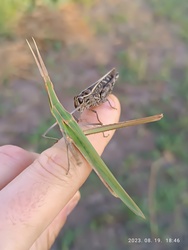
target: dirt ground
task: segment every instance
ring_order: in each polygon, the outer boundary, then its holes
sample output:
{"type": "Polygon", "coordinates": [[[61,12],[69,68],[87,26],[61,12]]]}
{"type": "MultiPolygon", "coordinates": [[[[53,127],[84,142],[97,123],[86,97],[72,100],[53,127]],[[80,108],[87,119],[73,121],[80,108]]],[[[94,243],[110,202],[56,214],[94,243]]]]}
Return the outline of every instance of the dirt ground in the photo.
{"type": "MultiPolygon", "coordinates": [[[[112,68],[116,67],[121,74],[113,92],[120,100],[122,108],[121,120],[125,120],[138,118],[163,112],[167,120],[159,125],[148,125],[128,128],[117,131],[114,137],[106,149],[102,157],[125,188],[137,202],[149,219],[145,222],[135,216],[108,192],[93,173],[81,189],[82,198],[78,206],[69,218],[65,227],[56,241],[52,249],[69,249],[73,250],[96,249],[151,249],[151,244],[128,244],[128,239],[139,237],[143,239],[149,238],[154,235],[164,240],[168,237],[181,238],[181,244],[172,244],[170,249],[185,249],[186,245],[183,240],[186,234],[187,223],[183,222],[186,218],[187,213],[184,206],[177,207],[175,198],[169,198],[168,204],[162,205],[165,195],[158,194],[158,204],[155,208],[147,207],[150,196],[150,184],[153,175],[152,168],[159,166],[155,178],[156,187],[171,189],[171,185],[174,187],[176,173],[168,173],[179,166],[180,178],[187,176],[186,165],[186,157],[177,154],[169,147],[164,145],[168,131],[175,135],[181,134],[175,126],[171,132],[170,126],[177,117],[186,115],[185,103],[181,93],[178,88],[186,77],[186,68],[188,64],[188,46],[177,34],[178,27],[167,19],[158,17],[147,1],[139,1],[122,0],[114,1],[96,1],[91,5],[66,4],[56,9],[40,6],[34,11],[23,16],[19,23],[15,28],[15,38],[1,41],[0,54],[0,144],[14,144],[29,150],[40,152],[51,144],[40,136],[52,122],[49,110],[47,97],[43,89],[42,80],[25,41],[26,38],[35,37],[43,56],[61,102],[69,112],[73,110],[73,97],[112,68]],[[153,221],[150,216],[151,209],[155,215],[153,221]],[[151,221],[156,225],[156,230],[152,230],[151,221]],[[175,221],[179,223],[175,229],[175,221]]],[[[153,244],[152,249],[168,249],[168,244],[153,244]]],[[[177,197],[181,194],[186,194],[185,189],[177,189],[177,197]]]]}

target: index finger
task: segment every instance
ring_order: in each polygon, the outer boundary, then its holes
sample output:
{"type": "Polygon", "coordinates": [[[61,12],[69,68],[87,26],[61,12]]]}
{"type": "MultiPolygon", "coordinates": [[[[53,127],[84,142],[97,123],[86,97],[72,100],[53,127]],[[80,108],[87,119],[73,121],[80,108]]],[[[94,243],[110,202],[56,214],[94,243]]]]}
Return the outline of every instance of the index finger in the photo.
{"type": "MultiPolygon", "coordinates": [[[[63,139],[62,139],[52,147],[43,152],[35,161],[11,182],[0,192],[1,211],[0,216],[0,230],[2,241],[0,242],[3,250],[8,243],[9,249],[15,249],[15,245],[19,249],[29,249],[32,244],[45,229],[68,202],[85,181],[91,171],[91,166],[83,159],[81,166],[77,166],[76,160],[72,159],[70,172],[66,176],[67,162],[67,150],[63,139]],[[24,236],[24,241],[22,240],[24,236]]],[[[103,123],[113,123],[117,122],[119,118],[120,106],[118,100],[112,96],[112,100],[116,109],[109,108],[108,104],[105,103],[96,109],[103,123]]],[[[104,148],[114,133],[110,131],[110,135],[106,138],[101,134],[90,135],[89,139],[99,154],[101,154],[104,148]]],[[[86,111],[82,117],[85,117],[90,123],[94,120],[95,115],[93,112],[90,117],[86,111]]]]}

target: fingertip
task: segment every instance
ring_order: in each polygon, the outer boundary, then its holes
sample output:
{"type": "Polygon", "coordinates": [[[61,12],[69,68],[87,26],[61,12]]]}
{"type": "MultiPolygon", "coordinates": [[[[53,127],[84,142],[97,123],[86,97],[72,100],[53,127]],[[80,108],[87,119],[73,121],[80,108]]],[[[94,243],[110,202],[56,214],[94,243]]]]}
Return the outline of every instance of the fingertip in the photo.
{"type": "Polygon", "coordinates": [[[18,175],[26,168],[36,159],[38,155],[35,153],[29,152],[17,146],[11,145],[5,145],[0,147],[0,165],[2,166],[0,169],[0,190],[4,187],[12,180],[18,175]]]}
{"type": "Polygon", "coordinates": [[[118,122],[120,116],[121,108],[120,103],[117,97],[116,96],[111,94],[108,98],[108,101],[107,101],[103,103],[99,106],[93,108],[92,110],[95,110],[97,113],[91,112],[91,110],[86,110],[81,114],[80,119],[82,122],[82,124],[94,124],[99,123],[99,121],[100,119],[100,121],[103,125],[110,124],[118,122]],[[99,120],[97,119],[97,114],[98,116],[99,120]]]}
{"type": "MultiPolygon", "coordinates": [[[[109,100],[99,106],[94,108],[94,110],[98,113],[91,112],[91,110],[85,110],[81,116],[80,118],[82,122],[81,121],[81,125],[84,129],[91,128],[92,128],[93,124],[99,124],[99,120],[97,118],[97,114],[100,121],[101,122],[103,126],[104,125],[116,123],[119,121],[120,113],[121,110],[120,103],[117,97],[113,95],[109,95],[108,99],[109,100]]],[[[107,144],[111,139],[115,131],[107,131],[103,133],[91,134],[87,136],[89,140],[95,148],[100,155],[101,155],[104,149],[107,144]]]]}
{"type": "MultiPolygon", "coordinates": [[[[105,118],[106,117],[107,115],[108,122],[107,120],[107,124],[110,123],[114,123],[119,121],[119,119],[121,111],[121,106],[119,100],[116,96],[111,94],[110,96],[109,94],[108,101],[111,103],[109,104],[108,102],[104,103],[108,105],[108,110],[109,110],[108,113],[106,111],[106,116],[105,115],[104,113],[105,118]],[[109,112],[111,113],[111,117],[108,116],[109,112]],[[110,111],[109,109],[110,108],[110,111]]],[[[102,108],[104,108],[103,106],[102,108]]]]}

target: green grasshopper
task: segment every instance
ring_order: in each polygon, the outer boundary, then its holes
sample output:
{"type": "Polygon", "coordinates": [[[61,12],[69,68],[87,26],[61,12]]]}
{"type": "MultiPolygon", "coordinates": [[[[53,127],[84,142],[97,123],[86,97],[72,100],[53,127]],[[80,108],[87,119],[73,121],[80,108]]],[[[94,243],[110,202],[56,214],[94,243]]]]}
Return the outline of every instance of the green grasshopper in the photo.
{"type": "MultiPolygon", "coordinates": [[[[62,133],[66,143],[67,147],[71,144],[71,148],[77,150],[80,155],[84,157],[87,162],[92,166],[96,173],[105,185],[114,196],[120,198],[127,207],[131,210],[137,215],[145,218],[144,214],[142,212],[139,208],[135,203],[118,182],[105,164],[102,160],[81,129],[74,118],[69,112],[65,110],[61,103],[59,101],[54,90],[53,85],[48,74],[48,72],[41,57],[40,53],[36,44],[35,40],[33,39],[34,44],[37,52],[36,56],[28,41],[27,42],[30,49],[33,55],[40,72],[40,73],[44,80],[49,99],[50,109],[52,114],[56,120],[62,133]]],[[[92,129],[86,131],[87,135],[92,133],[92,129]]],[[[110,125],[114,127],[109,129],[115,129],[117,126],[110,125]]],[[[162,117],[158,116],[158,120],[162,117]]],[[[96,133],[97,128],[94,128],[96,133]]],[[[108,131],[108,126],[107,128],[105,131],[108,131]]],[[[68,175],[69,168],[67,172],[68,175]]],[[[157,119],[157,116],[154,118],[157,119]]]]}

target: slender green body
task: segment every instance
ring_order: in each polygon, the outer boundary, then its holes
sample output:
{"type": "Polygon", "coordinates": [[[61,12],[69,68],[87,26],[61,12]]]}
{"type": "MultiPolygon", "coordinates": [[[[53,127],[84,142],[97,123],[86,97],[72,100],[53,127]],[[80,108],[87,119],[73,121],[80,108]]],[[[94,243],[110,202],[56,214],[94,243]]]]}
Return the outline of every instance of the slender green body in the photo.
{"type": "Polygon", "coordinates": [[[38,60],[30,45],[27,41],[42,76],[44,78],[45,84],[49,99],[51,112],[55,118],[65,138],[69,138],[74,146],[78,149],[78,153],[80,153],[93,168],[105,185],[111,192],[115,196],[121,199],[129,208],[131,210],[137,215],[145,218],[144,214],[142,212],[139,208],[135,203],[118,182],[116,179],[102,160],[77,123],[73,117],[69,112],[65,110],[61,103],[59,101],[54,90],[53,85],[50,79],[46,68],[41,57],[34,39],[33,39],[37,52],[38,60]]]}
{"type": "Polygon", "coordinates": [[[61,131],[66,134],[69,138],[71,138],[74,144],[83,156],[89,163],[97,173],[99,177],[103,179],[107,185],[113,192],[116,196],[120,198],[134,213],[142,217],[145,217],[141,211],[138,207],[118,182],[106,165],[100,157],[79,126],[71,114],[64,109],[58,100],[50,80],[46,82],[47,87],[46,87],[50,101],[51,111],[53,115],[57,121],[61,131]]]}

